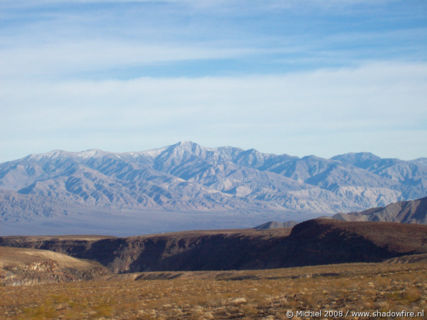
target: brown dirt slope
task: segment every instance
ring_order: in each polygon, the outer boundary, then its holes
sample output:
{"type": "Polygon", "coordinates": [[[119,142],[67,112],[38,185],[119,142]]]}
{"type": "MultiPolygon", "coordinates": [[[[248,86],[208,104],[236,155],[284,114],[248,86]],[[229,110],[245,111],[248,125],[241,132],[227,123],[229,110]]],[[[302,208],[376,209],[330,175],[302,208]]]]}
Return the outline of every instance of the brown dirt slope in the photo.
{"type": "Polygon", "coordinates": [[[46,250],[39,250],[26,248],[0,247],[0,283],[4,285],[25,285],[45,283],[94,279],[109,273],[106,268],[95,262],[82,260],[59,253],[46,250]]]}

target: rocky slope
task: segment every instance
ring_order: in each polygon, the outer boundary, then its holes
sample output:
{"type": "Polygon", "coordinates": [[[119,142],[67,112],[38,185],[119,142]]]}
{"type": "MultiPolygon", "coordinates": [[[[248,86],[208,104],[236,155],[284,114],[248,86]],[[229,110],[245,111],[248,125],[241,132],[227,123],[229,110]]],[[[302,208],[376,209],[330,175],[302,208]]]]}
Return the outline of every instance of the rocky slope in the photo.
{"type": "Polygon", "coordinates": [[[46,250],[40,250],[24,248],[0,247],[0,284],[9,286],[38,284],[43,283],[51,283],[67,281],[88,280],[97,278],[109,274],[108,270],[95,262],[77,259],[64,254],[46,250]]]}
{"type": "Polygon", "coordinates": [[[25,237],[0,237],[0,245],[46,249],[67,254],[79,258],[95,260],[115,272],[122,273],[144,271],[189,270],[215,270],[258,269],[348,262],[373,262],[408,254],[418,254],[427,253],[427,226],[392,223],[364,222],[346,222],[329,219],[320,219],[303,222],[290,229],[254,230],[202,231],[185,232],[124,238],[25,237]]]}
{"type": "Polygon", "coordinates": [[[382,221],[389,222],[410,223],[427,224],[427,197],[411,201],[404,201],[393,203],[384,207],[374,208],[359,212],[354,212],[346,214],[340,213],[333,216],[334,219],[348,221],[382,221]]]}
{"type": "Polygon", "coordinates": [[[113,153],[96,150],[77,152],[53,151],[45,154],[31,155],[21,159],[0,164],[0,221],[19,221],[44,216],[50,217],[72,215],[76,212],[89,212],[93,210],[109,212],[122,210],[219,211],[262,212],[278,210],[302,211],[316,213],[328,213],[361,210],[371,207],[382,206],[395,201],[422,197],[427,194],[427,163],[422,159],[407,161],[395,159],[382,159],[370,153],[345,154],[328,159],[311,156],[300,158],[287,155],[264,154],[252,149],[246,150],[231,147],[207,148],[191,142],[184,142],[158,149],[141,152],[113,153]]]}

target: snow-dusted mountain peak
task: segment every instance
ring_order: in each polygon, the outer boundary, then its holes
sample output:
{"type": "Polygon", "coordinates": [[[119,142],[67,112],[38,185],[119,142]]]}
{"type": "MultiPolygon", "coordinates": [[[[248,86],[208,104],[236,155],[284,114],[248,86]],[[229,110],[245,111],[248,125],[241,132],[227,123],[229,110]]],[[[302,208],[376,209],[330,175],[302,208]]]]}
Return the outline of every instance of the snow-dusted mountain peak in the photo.
{"type": "Polygon", "coordinates": [[[208,148],[200,145],[194,142],[190,141],[182,141],[171,146],[172,148],[181,150],[189,152],[199,152],[203,150],[206,151],[215,151],[218,149],[212,148],[208,148]]]}
{"type": "Polygon", "coordinates": [[[61,150],[54,150],[44,153],[36,154],[32,154],[27,157],[29,159],[36,160],[66,158],[80,158],[84,159],[101,157],[107,155],[112,155],[115,153],[108,152],[98,149],[90,149],[78,152],[73,152],[61,150]]]}
{"type": "Polygon", "coordinates": [[[138,152],[132,152],[126,153],[129,155],[133,157],[143,156],[147,156],[153,158],[154,158],[160,155],[167,147],[163,147],[159,148],[151,149],[147,150],[138,152]]]}
{"type": "Polygon", "coordinates": [[[34,160],[49,159],[54,159],[66,156],[70,156],[72,153],[67,151],[61,150],[54,150],[44,153],[36,154],[32,154],[26,157],[28,159],[34,160]]]}
{"type": "Polygon", "coordinates": [[[84,151],[75,153],[75,156],[81,158],[85,159],[90,158],[95,158],[104,156],[110,154],[114,154],[109,152],[108,152],[98,149],[89,149],[84,151]]]}

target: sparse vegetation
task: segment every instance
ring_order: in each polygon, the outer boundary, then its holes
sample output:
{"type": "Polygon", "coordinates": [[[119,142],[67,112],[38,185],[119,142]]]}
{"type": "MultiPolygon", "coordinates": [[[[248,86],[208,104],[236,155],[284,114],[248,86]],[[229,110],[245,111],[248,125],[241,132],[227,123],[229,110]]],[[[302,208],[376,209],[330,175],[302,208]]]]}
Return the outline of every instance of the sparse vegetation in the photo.
{"type": "Polygon", "coordinates": [[[375,311],[404,310],[417,312],[423,310],[427,305],[427,284],[425,278],[427,267],[425,262],[413,263],[364,263],[264,270],[242,271],[161,272],[112,275],[101,280],[48,284],[34,286],[0,287],[0,318],[5,319],[266,319],[287,319],[286,310],[304,310],[375,311]]]}

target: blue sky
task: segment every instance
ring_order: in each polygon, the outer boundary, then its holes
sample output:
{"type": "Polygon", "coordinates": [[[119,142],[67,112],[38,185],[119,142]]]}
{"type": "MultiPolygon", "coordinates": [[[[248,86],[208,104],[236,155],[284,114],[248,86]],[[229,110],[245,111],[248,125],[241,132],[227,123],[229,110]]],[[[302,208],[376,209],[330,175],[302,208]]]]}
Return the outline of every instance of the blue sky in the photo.
{"type": "Polygon", "coordinates": [[[268,1],[216,0],[122,1],[2,0],[0,4],[0,112],[3,121],[0,127],[0,162],[57,148],[73,151],[96,148],[112,151],[138,151],[167,145],[182,140],[191,140],[210,147],[227,145],[302,156],[310,154],[327,157],[346,152],[370,151],[381,156],[408,159],[426,157],[427,125],[427,2],[412,0],[284,0],[268,1]]]}

